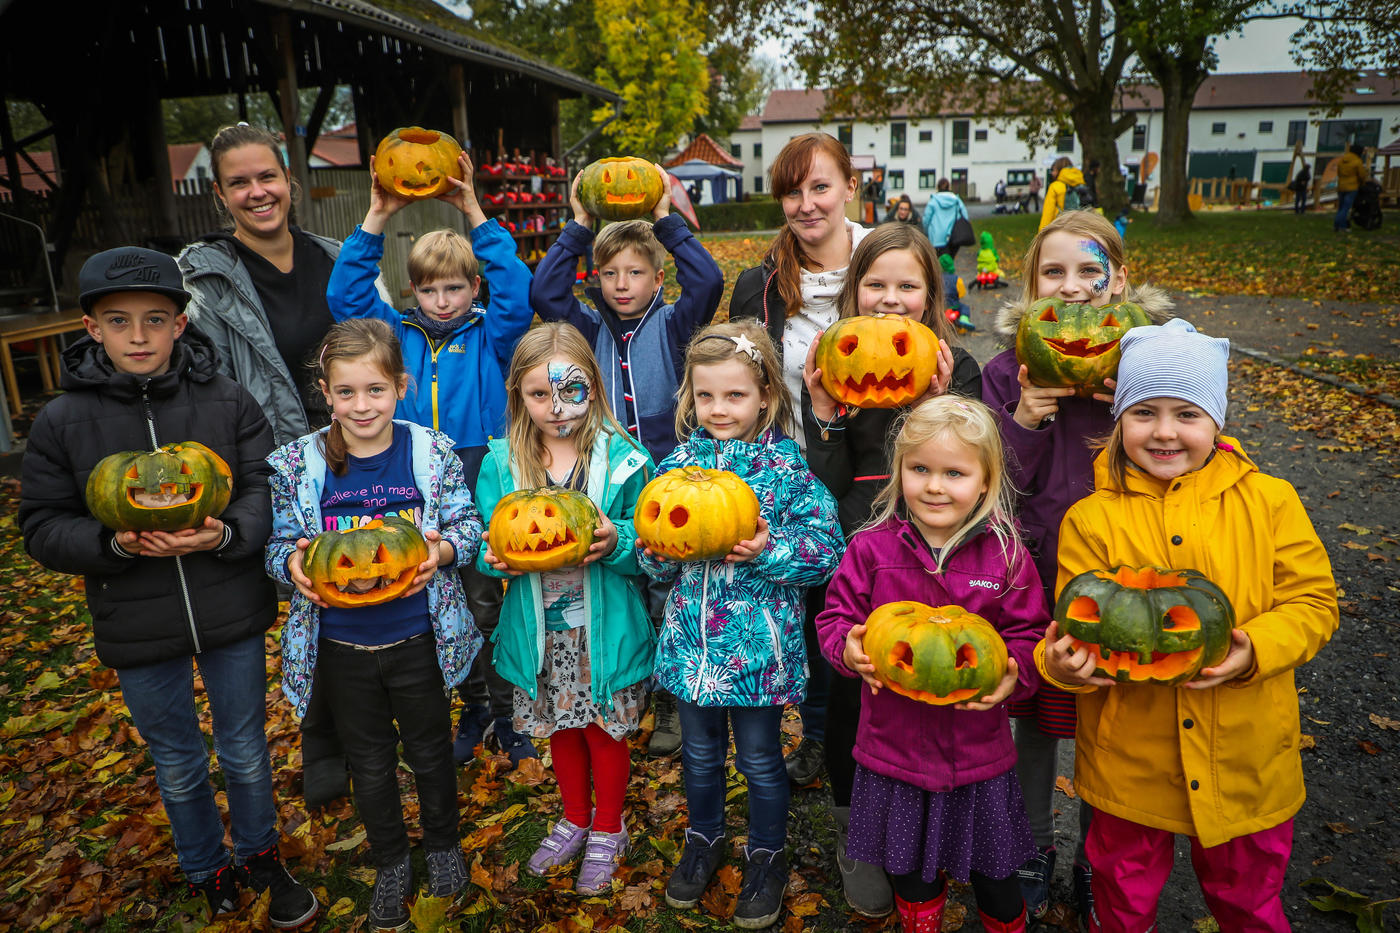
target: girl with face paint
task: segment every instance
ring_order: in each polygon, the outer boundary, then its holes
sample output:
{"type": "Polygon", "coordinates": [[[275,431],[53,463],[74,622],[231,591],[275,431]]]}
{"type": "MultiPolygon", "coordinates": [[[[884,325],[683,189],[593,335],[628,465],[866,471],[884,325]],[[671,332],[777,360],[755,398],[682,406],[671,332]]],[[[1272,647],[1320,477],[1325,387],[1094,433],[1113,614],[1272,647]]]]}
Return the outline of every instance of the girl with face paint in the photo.
{"type": "MultiPolygon", "coordinates": [[[[583,857],[575,889],[589,896],[608,890],[615,867],[629,848],[622,810],[631,765],[627,742],[646,712],[655,645],[655,633],[633,577],[639,574],[632,517],[638,495],[655,472],[648,454],[613,417],[592,350],[580,332],[569,324],[555,322],[531,329],[517,345],[506,382],[510,428],[508,437],[491,440],[476,493],[484,515],[491,515],[502,498],[516,491],[559,485],[586,494],[599,511],[592,546],[580,565],[527,575],[511,570],[487,544],[477,559],[477,569],[500,578],[511,577],[496,634],[494,666],[514,687],[514,729],[536,739],[548,739],[565,812],[527,863],[527,871],[539,875],[583,857]]],[[[541,529],[511,547],[539,548],[549,529],[541,529]]]]}

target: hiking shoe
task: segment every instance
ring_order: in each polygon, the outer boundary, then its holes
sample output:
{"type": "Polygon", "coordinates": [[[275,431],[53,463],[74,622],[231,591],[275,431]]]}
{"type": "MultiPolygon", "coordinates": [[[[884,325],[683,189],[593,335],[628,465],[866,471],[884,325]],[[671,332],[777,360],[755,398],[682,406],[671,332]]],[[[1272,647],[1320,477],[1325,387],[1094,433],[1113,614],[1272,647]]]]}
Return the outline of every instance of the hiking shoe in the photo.
{"type": "Polygon", "coordinates": [[[1050,887],[1056,863],[1057,853],[1054,846],[1050,845],[1039,851],[1016,871],[1024,902],[1031,917],[1039,919],[1045,914],[1049,905],[1050,887]]]}
{"type": "Polygon", "coordinates": [[[891,884],[883,868],[849,858],[846,853],[846,846],[850,812],[850,807],[834,807],[832,811],[837,831],[836,859],[841,878],[843,893],[848,904],[854,911],[866,917],[877,918],[887,916],[894,908],[891,884]]]}
{"type": "Polygon", "coordinates": [[[799,787],[812,783],[825,771],[825,757],[824,742],[809,738],[804,738],[801,742],[785,759],[785,765],[790,782],[799,787]]]}
{"type": "Polygon", "coordinates": [[[463,853],[459,845],[450,849],[426,852],[428,879],[427,892],[429,896],[440,898],[456,898],[468,885],[468,873],[463,853]]]}
{"type": "Polygon", "coordinates": [[[562,817],[543,840],[527,863],[527,871],[532,875],[543,877],[548,870],[572,862],[582,849],[589,834],[589,828],[577,826],[562,817]]]}
{"type": "Polygon", "coordinates": [[[213,874],[198,882],[187,881],[189,894],[193,897],[204,894],[210,910],[210,920],[234,910],[238,906],[241,873],[231,865],[225,865],[213,874]]]}
{"type": "Polygon", "coordinates": [[[679,863],[668,879],[665,890],[665,900],[670,907],[682,909],[693,907],[699,902],[725,855],[722,835],[711,842],[694,830],[686,829],[684,839],[684,849],[679,863]]]}
{"type": "Polygon", "coordinates": [[[736,926],[745,929],[763,929],[773,924],[781,912],[788,879],[788,870],[784,851],[746,848],[743,880],[733,919],[736,926]]]}
{"type": "Polygon", "coordinates": [[[401,933],[409,928],[410,917],[406,902],[410,892],[411,874],[410,855],[406,853],[393,863],[378,867],[368,914],[369,925],[372,933],[401,933]]]}
{"type": "Polygon", "coordinates": [[[575,887],[576,892],[585,895],[595,895],[610,889],[614,873],[620,860],[627,852],[629,836],[625,826],[619,833],[609,833],[589,831],[581,866],[575,887]]]}
{"type": "Polygon", "coordinates": [[[682,739],[680,721],[675,696],[666,691],[658,690],[653,693],[655,728],[650,739],[647,752],[650,757],[668,757],[674,755],[681,745],[682,739]]]}
{"type": "Polygon", "coordinates": [[[274,929],[293,929],[305,924],[314,918],[319,910],[320,904],[311,890],[292,877],[281,860],[279,848],[275,845],[251,857],[244,866],[248,886],[259,893],[270,890],[269,920],[274,929]]]}
{"type": "Polygon", "coordinates": [[[1092,888],[1092,871],[1090,867],[1076,863],[1072,872],[1075,903],[1079,919],[1079,929],[1084,933],[1097,933],[1101,928],[1095,909],[1092,888]]]}
{"type": "Polygon", "coordinates": [[[349,794],[348,764],[343,756],[330,756],[303,762],[303,793],[307,809],[322,807],[349,794]]]}
{"type": "Polygon", "coordinates": [[[482,743],[486,731],[491,722],[489,710],[485,705],[471,705],[463,708],[453,743],[453,758],[459,765],[471,760],[476,746],[482,743]]]}
{"type": "Polygon", "coordinates": [[[514,731],[511,719],[507,717],[501,717],[494,720],[486,730],[483,741],[494,740],[499,749],[510,757],[512,770],[518,767],[521,761],[527,758],[539,758],[538,752],[528,738],[521,733],[514,731]]]}

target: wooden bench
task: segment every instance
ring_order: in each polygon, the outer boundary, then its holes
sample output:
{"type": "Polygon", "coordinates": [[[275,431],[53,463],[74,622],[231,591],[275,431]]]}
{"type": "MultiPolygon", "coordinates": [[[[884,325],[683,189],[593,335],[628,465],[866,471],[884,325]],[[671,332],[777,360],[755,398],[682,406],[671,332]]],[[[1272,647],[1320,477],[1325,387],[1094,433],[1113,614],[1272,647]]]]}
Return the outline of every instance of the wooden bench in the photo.
{"type": "Polygon", "coordinates": [[[60,312],[46,311],[0,317],[0,365],[3,369],[3,376],[12,416],[21,415],[22,404],[12,356],[12,346],[17,343],[32,340],[36,342],[40,374],[44,391],[51,392],[58,385],[61,362],[57,336],[84,330],[82,310],[75,308],[60,312]]]}

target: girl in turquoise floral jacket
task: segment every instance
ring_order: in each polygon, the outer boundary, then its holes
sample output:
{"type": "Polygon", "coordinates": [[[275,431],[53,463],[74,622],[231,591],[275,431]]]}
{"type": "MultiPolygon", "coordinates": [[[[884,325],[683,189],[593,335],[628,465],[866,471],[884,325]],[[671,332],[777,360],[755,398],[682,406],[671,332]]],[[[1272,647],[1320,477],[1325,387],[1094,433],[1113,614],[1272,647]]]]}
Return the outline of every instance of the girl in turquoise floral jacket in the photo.
{"type": "Polygon", "coordinates": [[[658,468],[659,472],[691,464],[736,473],[753,489],[761,505],[757,533],[719,561],[672,562],[645,550],[638,559],[643,571],[658,580],[672,584],[657,648],[656,682],[676,696],[680,712],[685,781],[690,820],[683,856],[666,889],[669,904],[685,908],[698,902],[722,858],[727,748],[732,727],[738,767],[747,779],[750,821],[744,881],[735,915],[740,927],[763,928],[777,919],[787,878],[785,847],[789,786],[781,749],[780,726],[784,705],[803,700],[808,672],[802,629],[805,589],[825,583],[838,565],[844,543],[833,497],[809,469],[796,442],[782,432],[792,424],[793,407],[771,339],[760,325],[745,321],[714,325],[698,333],[690,344],[677,413],[677,435],[688,436],[658,468]]]}

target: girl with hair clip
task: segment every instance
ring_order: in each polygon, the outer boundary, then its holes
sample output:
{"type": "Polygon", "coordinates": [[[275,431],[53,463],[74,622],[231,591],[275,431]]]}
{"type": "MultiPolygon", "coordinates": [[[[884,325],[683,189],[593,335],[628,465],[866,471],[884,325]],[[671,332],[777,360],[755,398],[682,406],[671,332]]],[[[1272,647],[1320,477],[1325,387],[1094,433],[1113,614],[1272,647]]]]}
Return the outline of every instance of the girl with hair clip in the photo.
{"type": "Polygon", "coordinates": [[[734,916],[736,925],[750,930],[768,927],[780,913],[788,876],[785,846],[790,789],[782,754],[780,727],[784,704],[801,702],[808,673],[802,628],[804,590],[827,581],[841,553],[834,499],[808,469],[795,442],[783,433],[791,427],[793,410],[772,343],[759,324],[746,321],[711,325],[690,341],[677,413],[677,435],[685,439],[659,467],[661,471],[691,465],[734,472],[752,488],[761,506],[755,537],[738,543],[722,560],[674,562],[645,549],[638,561],[651,578],[672,584],[657,647],[657,682],[677,697],[681,721],[685,787],[690,817],[682,857],[666,886],[666,901],[676,908],[697,904],[722,860],[727,751],[732,727],[738,768],[748,780],[749,830],[742,886],[734,916]]]}
{"type": "Polygon", "coordinates": [[[939,933],[946,901],[948,876],[972,884],[984,930],[1000,933],[1027,929],[1016,868],[1035,850],[1014,768],[1016,754],[1003,701],[1032,694],[1039,681],[1031,655],[1048,616],[1034,566],[1016,535],[1001,442],[994,414],[980,402],[947,395],[927,400],[909,412],[895,441],[889,478],[874,503],[872,519],[854,535],[830,585],[816,624],[823,654],[844,677],[864,680],[854,757],[856,763],[846,855],[889,872],[904,933],[939,933]],[[863,646],[867,617],[881,605],[908,600],[957,607],[982,616],[999,631],[1011,655],[1005,676],[991,694],[949,706],[934,706],[884,689],[863,646]]]}
{"type": "MultiPolygon", "coordinates": [[[[840,317],[882,313],[911,317],[933,330],[939,339],[938,365],[924,398],[951,392],[971,399],[980,396],[981,378],[975,358],[955,344],[951,326],[943,312],[942,282],[937,255],[925,236],[915,226],[887,223],[870,232],[857,247],[837,302],[840,317]]],[[[821,384],[821,370],[815,367],[816,340],[809,348],[804,366],[803,423],[812,470],[837,499],[842,532],[847,539],[871,519],[877,494],[889,477],[890,452],[901,421],[914,405],[893,409],[849,409],[835,401],[821,384]]],[[[859,682],[837,677],[831,681],[827,710],[826,761],[837,831],[836,858],[847,903],[858,913],[873,917],[885,916],[893,909],[892,892],[883,870],[848,858],[846,846],[855,763],[851,756],[860,708],[859,682]]],[[[809,593],[807,612],[811,623],[822,609],[824,590],[809,593]]]]}
{"type": "MultiPolygon", "coordinates": [[[[1059,528],[1067,508],[1091,491],[1093,474],[1091,441],[1112,431],[1111,394],[1082,398],[1071,389],[1034,386],[1010,345],[987,363],[982,374],[982,399],[999,414],[1010,479],[1021,495],[1017,504],[1017,521],[1038,569],[1049,605],[1054,603],[1059,528]]],[[[1061,214],[1034,237],[1022,267],[1023,290],[1019,300],[1002,305],[995,328],[1005,344],[1012,344],[1021,317],[1036,300],[1052,297],[1099,307],[1125,300],[1139,304],[1156,323],[1165,320],[1173,303],[1159,288],[1130,285],[1123,241],[1109,220],[1094,212],[1074,211],[1061,214]]],[[[1075,737],[1074,697],[1046,685],[1033,698],[1011,704],[1018,754],[1017,769],[1038,851],[1020,870],[1024,897],[1033,918],[1047,911],[1056,862],[1053,798],[1059,741],[1075,737]]],[[[1082,844],[1093,811],[1081,799],[1072,878],[1076,906],[1085,917],[1092,911],[1091,877],[1082,844]]]]}
{"type": "Polygon", "coordinates": [[[506,494],[555,485],[585,493],[601,515],[588,554],[578,566],[525,574],[513,571],[486,545],[476,561],[480,571],[511,580],[494,637],[496,671],[514,686],[514,729],[549,741],[564,812],[529,860],[526,869],[537,876],[582,857],[575,890],[590,896],[609,890],[614,871],[629,846],[622,808],[631,767],[627,738],[636,730],[646,709],[655,648],[655,633],[640,593],[632,516],[637,498],[654,471],[648,454],[615,419],[604,392],[598,364],[584,336],[569,323],[542,324],[526,333],[515,349],[506,383],[509,435],[491,440],[478,485],[478,500],[488,516],[506,494]]]}
{"type": "Polygon", "coordinates": [[[411,890],[410,848],[398,786],[399,743],[417,786],[430,896],[454,897],[467,886],[467,870],[460,843],[448,689],[463,681],[481,644],[454,565],[473,558],[481,540],[481,524],[449,436],[392,416],[409,382],[397,338],[382,320],[354,320],[332,326],[318,353],[318,385],[334,417],[332,424],[271,453],[273,529],[265,557],[269,575],[295,587],[283,636],[283,691],[301,717],[309,706],[313,676],[328,702],[353,777],[353,797],[364,826],[377,872],[368,918],[375,930],[405,930],[410,922],[405,901],[411,890]],[[305,550],[319,533],[356,528],[389,514],[406,518],[421,528],[429,550],[404,596],[380,605],[349,608],[330,607],[313,589],[303,565],[305,550]]]}

